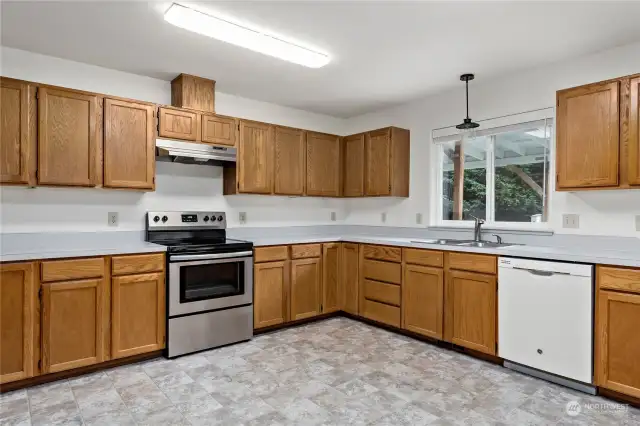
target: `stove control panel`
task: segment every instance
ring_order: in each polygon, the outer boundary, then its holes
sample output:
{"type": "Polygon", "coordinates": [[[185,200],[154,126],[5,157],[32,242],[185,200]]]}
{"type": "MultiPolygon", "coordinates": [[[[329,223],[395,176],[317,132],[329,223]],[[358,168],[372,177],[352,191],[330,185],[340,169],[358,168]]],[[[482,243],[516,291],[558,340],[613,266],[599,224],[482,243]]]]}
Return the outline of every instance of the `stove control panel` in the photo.
{"type": "Polygon", "coordinates": [[[223,212],[191,212],[147,212],[146,223],[147,229],[153,229],[157,230],[183,228],[187,229],[191,228],[208,229],[226,229],[226,214],[223,212]]]}

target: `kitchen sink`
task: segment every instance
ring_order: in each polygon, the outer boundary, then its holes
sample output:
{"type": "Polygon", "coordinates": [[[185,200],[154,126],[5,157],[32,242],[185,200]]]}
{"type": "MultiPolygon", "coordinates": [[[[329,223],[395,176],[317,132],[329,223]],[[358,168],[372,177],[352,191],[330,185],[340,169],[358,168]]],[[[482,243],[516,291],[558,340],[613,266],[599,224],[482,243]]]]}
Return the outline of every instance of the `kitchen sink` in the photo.
{"type": "Polygon", "coordinates": [[[482,248],[497,248],[513,246],[515,244],[505,243],[501,243],[486,241],[471,241],[469,242],[465,242],[457,244],[455,245],[460,246],[462,246],[482,248]]]}
{"type": "Polygon", "coordinates": [[[445,239],[425,239],[423,240],[411,240],[411,243],[431,244],[450,245],[457,245],[460,243],[464,243],[469,241],[467,240],[445,239]]]}

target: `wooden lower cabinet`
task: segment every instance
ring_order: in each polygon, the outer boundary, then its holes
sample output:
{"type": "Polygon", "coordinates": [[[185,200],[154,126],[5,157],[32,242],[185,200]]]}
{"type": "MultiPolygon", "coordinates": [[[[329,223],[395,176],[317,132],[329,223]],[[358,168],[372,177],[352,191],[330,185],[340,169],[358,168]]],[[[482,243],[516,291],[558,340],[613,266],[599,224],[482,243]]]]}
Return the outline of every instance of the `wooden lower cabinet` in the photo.
{"type": "Polygon", "coordinates": [[[103,293],[105,284],[103,279],[86,279],[42,284],[42,373],[52,373],[98,363],[104,361],[103,344],[105,337],[103,313],[105,303],[103,293]]]}
{"type": "Polygon", "coordinates": [[[254,329],[286,323],[289,317],[289,310],[288,297],[289,291],[290,261],[277,261],[275,262],[259,263],[254,266],[254,329]]]}
{"type": "Polygon", "coordinates": [[[321,314],[320,306],[321,302],[320,288],[322,279],[321,258],[310,258],[308,259],[296,259],[291,261],[291,287],[290,318],[292,321],[311,317],[321,314]]]}
{"type": "Polygon", "coordinates": [[[340,243],[325,243],[322,247],[323,258],[322,259],[322,297],[321,312],[326,313],[335,312],[340,310],[339,284],[340,268],[340,243]]]}
{"type": "Polygon", "coordinates": [[[471,272],[465,272],[453,270],[446,271],[445,310],[444,339],[455,344],[492,355],[496,355],[497,317],[497,281],[496,276],[471,272]]]}
{"type": "Polygon", "coordinates": [[[112,279],[111,330],[111,342],[112,358],[120,358],[163,349],[165,340],[165,277],[163,272],[115,277],[112,279]]]}
{"type": "Polygon", "coordinates": [[[640,335],[637,330],[640,319],[640,294],[626,293],[599,290],[595,343],[596,345],[596,355],[595,364],[597,385],[614,391],[640,398],[640,335]]]}
{"type": "Polygon", "coordinates": [[[358,305],[359,291],[359,245],[351,243],[342,243],[342,250],[341,273],[341,281],[340,285],[341,289],[342,305],[342,309],[346,312],[356,315],[359,313],[358,305]]]}
{"type": "Polygon", "coordinates": [[[426,336],[441,340],[443,336],[444,292],[444,273],[443,269],[414,265],[405,265],[404,272],[404,279],[402,289],[403,328],[426,336]]]}
{"type": "Polygon", "coordinates": [[[4,383],[19,380],[33,376],[36,362],[35,346],[36,314],[36,283],[35,274],[36,268],[34,263],[0,264],[0,383],[4,383]]]}

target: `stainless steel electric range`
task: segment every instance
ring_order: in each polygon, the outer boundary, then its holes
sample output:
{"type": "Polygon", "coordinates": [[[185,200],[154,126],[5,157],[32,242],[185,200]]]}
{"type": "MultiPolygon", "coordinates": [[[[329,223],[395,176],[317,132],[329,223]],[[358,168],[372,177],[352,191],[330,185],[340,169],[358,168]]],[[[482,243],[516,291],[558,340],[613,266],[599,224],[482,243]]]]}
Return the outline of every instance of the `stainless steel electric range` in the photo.
{"type": "Polygon", "coordinates": [[[167,341],[166,356],[169,358],[250,339],[253,333],[253,243],[226,238],[226,215],[221,212],[148,212],[146,219],[146,241],[167,246],[167,341]]]}

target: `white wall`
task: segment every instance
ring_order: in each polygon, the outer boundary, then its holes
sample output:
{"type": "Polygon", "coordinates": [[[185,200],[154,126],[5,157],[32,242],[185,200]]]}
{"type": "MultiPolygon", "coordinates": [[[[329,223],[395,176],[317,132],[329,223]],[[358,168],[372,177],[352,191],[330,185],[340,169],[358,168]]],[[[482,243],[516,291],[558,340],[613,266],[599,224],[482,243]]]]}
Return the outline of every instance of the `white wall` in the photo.
{"type": "MultiPolygon", "coordinates": [[[[381,225],[380,212],[387,211],[387,226],[416,226],[416,212],[424,213],[424,224],[435,219],[435,204],[430,197],[436,177],[431,166],[430,154],[432,129],[458,124],[464,116],[464,89],[462,82],[457,89],[386,110],[349,119],[347,132],[352,133],[390,125],[411,129],[411,164],[410,199],[374,199],[349,201],[349,214],[345,223],[381,225]]],[[[570,60],[487,81],[479,74],[470,85],[470,115],[475,121],[554,106],[556,90],[640,72],[640,42],[584,57],[570,60]]],[[[624,191],[604,191],[565,193],[556,192],[552,194],[549,226],[556,232],[597,235],[640,236],[635,229],[635,215],[640,215],[640,190],[624,191]],[[563,229],[561,217],[565,213],[580,213],[580,230],[563,229]]]]}
{"type": "MultiPolygon", "coordinates": [[[[1,201],[0,232],[9,232],[124,230],[144,230],[143,214],[149,210],[219,210],[228,212],[229,226],[240,226],[237,220],[238,212],[247,212],[247,226],[282,226],[332,223],[329,215],[335,210],[339,221],[346,217],[345,204],[342,200],[316,198],[255,196],[222,196],[222,168],[218,167],[157,163],[156,192],[148,193],[102,189],[1,187],[0,192],[1,201]],[[107,212],[119,212],[119,227],[107,227],[107,212]]],[[[164,81],[0,46],[0,74],[4,76],[170,105],[170,83],[164,81]]],[[[217,92],[216,97],[216,109],[218,113],[337,134],[344,134],[345,120],[217,92]]]]}

